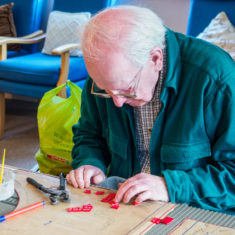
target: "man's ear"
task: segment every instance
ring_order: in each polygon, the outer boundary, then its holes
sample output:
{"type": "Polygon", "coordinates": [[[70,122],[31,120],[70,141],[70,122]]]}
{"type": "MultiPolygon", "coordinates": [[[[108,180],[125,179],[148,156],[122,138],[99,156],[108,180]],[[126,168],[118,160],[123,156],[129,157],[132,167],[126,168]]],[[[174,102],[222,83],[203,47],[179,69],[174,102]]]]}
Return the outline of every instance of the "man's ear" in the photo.
{"type": "Polygon", "coordinates": [[[161,71],[161,70],[163,66],[163,55],[162,50],[158,47],[154,47],[150,52],[150,57],[151,61],[153,64],[155,68],[156,73],[157,72],[161,71]]]}

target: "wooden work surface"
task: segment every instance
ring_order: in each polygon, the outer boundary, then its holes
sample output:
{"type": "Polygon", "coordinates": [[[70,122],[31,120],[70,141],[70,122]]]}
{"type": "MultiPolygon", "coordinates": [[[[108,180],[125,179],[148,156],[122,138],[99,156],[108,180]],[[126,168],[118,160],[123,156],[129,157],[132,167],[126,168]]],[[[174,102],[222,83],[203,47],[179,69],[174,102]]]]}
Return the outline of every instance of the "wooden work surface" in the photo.
{"type": "Polygon", "coordinates": [[[106,189],[101,189],[106,192],[103,196],[93,194],[101,188],[90,187],[92,194],[85,194],[83,189],[76,189],[68,185],[67,187],[70,197],[70,202],[60,202],[56,205],[51,205],[50,201],[46,195],[42,193],[31,185],[27,183],[26,178],[30,177],[47,187],[53,187],[57,188],[59,184],[59,179],[56,177],[12,168],[15,172],[16,176],[15,183],[15,188],[19,195],[20,200],[16,210],[35,203],[44,200],[46,204],[45,206],[14,217],[0,224],[0,235],[19,234],[65,234],[69,233],[82,234],[125,234],[133,229],[145,221],[150,219],[160,207],[164,211],[173,204],[166,204],[159,202],[145,202],[138,206],[120,204],[120,208],[117,210],[110,208],[110,204],[101,202],[100,200],[112,192],[106,189]],[[94,206],[92,212],[79,212],[67,213],[67,207],[77,207],[90,203],[94,206]]]}
{"type": "MultiPolygon", "coordinates": [[[[76,189],[68,185],[67,187],[70,197],[70,202],[60,202],[56,205],[51,205],[47,196],[35,188],[31,185],[27,183],[26,178],[30,177],[47,187],[52,187],[57,188],[59,184],[59,179],[57,177],[36,173],[5,166],[15,171],[16,176],[15,187],[20,197],[20,200],[16,210],[38,202],[44,200],[46,204],[45,206],[14,217],[4,222],[0,223],[0,235],[23,234],[70,234],[107,234],[143,234],[148,231],[149,228],[154,225],[150,222],[153,217],[163,218],[175,208],[176,204],[159,202],[145,202],[138,206],[128,205],[121,203],[119,209],[117,210],[110,208],[110,204],[101,202],[101,199],[108,195],[111,191],[106,189],[102,189],[105,193],[104,195],[95,195],[94,192],[102,190],[99,188],[90,186],[91,194],[85,194],[83,189],[76,189]],[[78,212],[68,213],[66,208],[82,206],[89,203],[93,204],[93,208],[91,212],[78,212]]],[[[176,231],[172,234],[183,234],[176,231]]]]}

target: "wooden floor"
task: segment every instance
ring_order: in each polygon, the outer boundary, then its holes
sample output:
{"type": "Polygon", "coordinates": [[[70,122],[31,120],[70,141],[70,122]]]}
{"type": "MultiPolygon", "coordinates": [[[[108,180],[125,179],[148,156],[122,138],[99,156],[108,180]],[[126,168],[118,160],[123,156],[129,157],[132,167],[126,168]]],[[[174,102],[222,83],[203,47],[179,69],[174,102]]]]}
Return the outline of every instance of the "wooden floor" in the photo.
{"type": "Polygon", "coordinates": [[[3,148],[6,148],[6,164],[25,169],[31,170],[35,170],[37,167],[37,163],[34,158],[35,154],[39,148],[39,142],[37,124],[37,111],[38,103],[29,101],[22,101],[13,99],[11,100],[6,100],[6,116],[5,131],[4,136],[2,140],[0,140],[0,159],[2,159],[3,148]]]}

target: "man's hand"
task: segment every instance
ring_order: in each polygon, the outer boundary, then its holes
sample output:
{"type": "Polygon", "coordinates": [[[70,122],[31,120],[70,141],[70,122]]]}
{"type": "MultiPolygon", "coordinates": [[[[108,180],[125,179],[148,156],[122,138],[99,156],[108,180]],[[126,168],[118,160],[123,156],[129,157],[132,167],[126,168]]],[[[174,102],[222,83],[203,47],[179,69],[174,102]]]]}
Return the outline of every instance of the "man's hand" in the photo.
{"type": "Polygon", "coordinates": [[[102,183],[104,181],[105,177],[104,173],[99,168],[89,165],[84,165],[75,170],[70,171],[66,176],[66,179],[68,183],[72,185],[76,188],[85,188],[89,187],[91,183],[98,184],[102,183]]]}
{"type": "Polygon", "coordinates": [[[128,203],[133,197],[137,196],[135,200],[135,202],[141,203],[142,202],[146,200],[158,200],[168,202],[169,200],[169,196],[166,184],[165,179],[162,177],[157,176],[144,173],[140,173],[130,178],[120,185],[115,198],[115,202],[119,202],[123,200],[124,203],[128,203]]]}

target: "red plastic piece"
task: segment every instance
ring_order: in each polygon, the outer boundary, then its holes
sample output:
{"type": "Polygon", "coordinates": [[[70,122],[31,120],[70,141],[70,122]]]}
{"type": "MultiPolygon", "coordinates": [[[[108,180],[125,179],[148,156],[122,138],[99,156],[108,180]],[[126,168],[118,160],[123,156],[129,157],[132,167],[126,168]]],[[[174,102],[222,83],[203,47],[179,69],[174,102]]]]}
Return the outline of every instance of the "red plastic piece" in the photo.
{"type": "Polygon", "coordinates": [[[101,202],[110,202],[111,201],[115,198],[116,194],[117,193],[110,193],[110,194],[101,200],[101,202]]]}
{"type": "Polygon", "coordinates": [[[142,204],[139,202],[135,202],[135,201],[131,204],[135,206],[142,204]]]}
{"type": "Polygon", "coordinates": [[[82,211],[82,207],[74,207],[72,208],[68,208],[67,211],[70,212],[78,212],[82,211]]]}
{"type": "Polygon", "coordinates": [[[112,201],[108,203],[112,204],[111,205],[111,207],[109,208],[118,209],[119,207],[119,203],[117,202],[112,201]]]}
{"type": "Polygon", "coordinates": [[[170,223],[175,219],[170,217],[166,217],[160,221],[162,222],[160,223],[166,224],[166,225],[170,223]]]}
{"type": "Polygon", "coordinates": [[[67,211],[70,212],[90,212],[93,208],[94,207],[90,204],[86,204],[88,205],[83,205],[82,207],[78,207],[68,208],[67,211]]]}
{"type": "Polygon", "coordinates": [[[112,205],[113,204],[118,203],[114,201],[109,201],[108,203],[112,205]]]}
{"type": "Polygon", "coordinates": [[[99,195],[103,195],[104,193],[104,191],[98,191],[94,194],[99,195]]]}
{"type": "Polygon", "coordinates": [[[82,210],[84,212],[90,212],[92,210],[93,206],[90,204],[86,204],[88,205],[83,205],[82,210]]]}
{"type": "Polygon", "coordinates": [[[156,217],[154,217],[151,221],[152,223],[159,224],[161,223],[161,219],[160,219],[156,217]]]}
{"type": "Polygon", "coordinates": [[[82,208],[80,207],[75,207],[75,209],[74,207],[72,211],[75,212],[81,212],[82,210],[82,208]]]}
{"type": "Polygon", "coordinates": [[[84,193],[89,194],[91,194],[91,190],[85,190],[84,193]]]}
{"type": "Polygon", "coordinates": [[[69,213],[72,212],[72,208],[68,208],[67,210],[69,213]]]}

